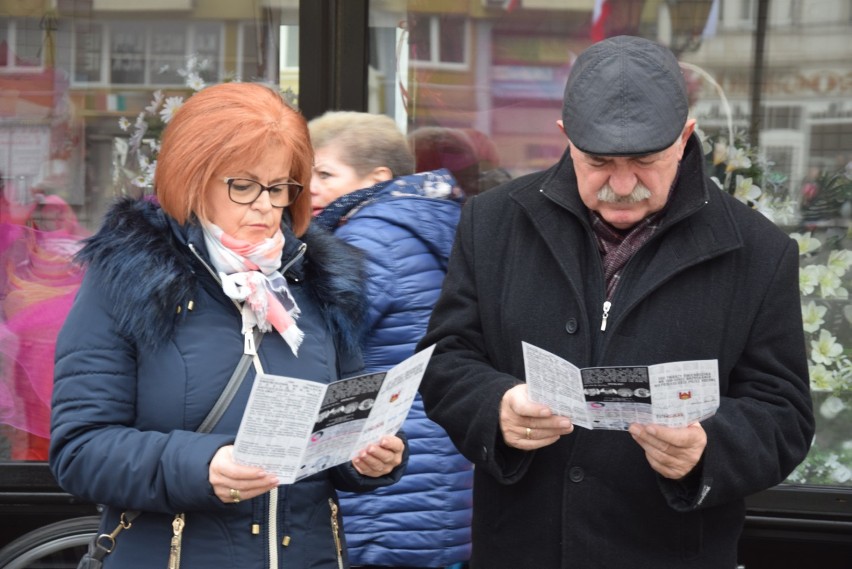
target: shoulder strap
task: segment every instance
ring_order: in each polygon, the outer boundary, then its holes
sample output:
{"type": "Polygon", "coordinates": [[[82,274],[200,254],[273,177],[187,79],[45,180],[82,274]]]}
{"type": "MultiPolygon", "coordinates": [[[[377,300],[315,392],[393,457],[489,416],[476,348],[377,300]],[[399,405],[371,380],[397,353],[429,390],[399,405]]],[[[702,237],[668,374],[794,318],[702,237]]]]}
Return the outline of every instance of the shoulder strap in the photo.
{"type": "MultiPolygon", "coordinates": [[[[196,432],[205,433],[209,433],[219,420],[231,402],[243,380],[252,362],[253,354],[248,354],[244,353],[233,372],[231,378],[216,402],[204,420],[198,428],[196,432]]],[[[256,327],[253,332],[255,349],[259,346],[264,335],[256,327]]]]}
{"type": "MultiPolygon", "coordinates": [[[[226,386],[214,405],[197,430],[198,433],[209,433],[217,423],[231,402],[248,371],[256,354],[248,354],[244,353],[233,372],[226,386]]],[[[117,537],[120,532],[131,527],[133,521],[142,513],[138,510],[128,510],[122,513],[120,522],[112,533],[98,535],[90,542],[89,547],[88,557],[96,561],[102,560],[115,546],[117,537]]],[[[255,348],[260,345],[263,335],[256,327],[253,332],[255,348]]],[[[87,568],[88,559],[83,559],[77,569],[87,568]]]]}

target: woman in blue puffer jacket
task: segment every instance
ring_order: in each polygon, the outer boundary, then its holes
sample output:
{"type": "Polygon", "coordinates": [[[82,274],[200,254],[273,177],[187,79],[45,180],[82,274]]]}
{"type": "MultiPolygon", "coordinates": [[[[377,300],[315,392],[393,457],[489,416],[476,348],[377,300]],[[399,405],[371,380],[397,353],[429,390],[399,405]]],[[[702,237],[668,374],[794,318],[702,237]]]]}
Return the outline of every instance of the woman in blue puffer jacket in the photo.
{"type": "Polygon", "coordinates": [[[109,212],[100,231],[87,241],[79,257],[88,267],[80,292],[57,341],[51,429],[50,465],[61,487],[85,500],[106,505],[100,531],[111,532],[125,510],[142,511],[130,527],[121,532],[104,566],[125,569],[174,566],[173,534],[180,533],[179,561],[182,569],[274,569],[286,567],[340,569],[348,566],[335,489],[359,492],[395,482],[405,468],[406,448],[401,436],[387,436],[351,461],[286,486],[261,469],[235,463],[232,447],[255,373],[251,369],[232,402],[210,434],[195,432],[224,388],[242,354],[254,352],[249,338],[256,327],[265,333],[256,353],[265,372],[328,383],[362,368],[357,341],[365,310],[360,253],[320,231],[305,231],[310,221],[310,195],[301,189],[310,183],[312,152],[304,119],[272,89],[257,84],[229,83],[206,88],[185,101],[165,129],[156,175],[157,200],[121,200],[109,212]],[[184,514],[182,533],[172,523],[177,514],[184,514]]]}
{"type": "MultiPolygon", "coordinates": [[[[464,195],[447,170],[414,174],[414,160],[405,138],[390,117],[365,113],[332,111],[308,123],[315,152],[315,164],[311,187],[316,224],[329,228],[338,237],[364,251],[367,257],[368,330],[363,342],[366,370],[386,370],[413,354],[416,343],[425,332],[431,310],[439,294],[464,195]]],[[[470,553],[472,465],[459,454],[443,429],[426,417],[419,395],[403,427],[410,445],[410,461],[400,483],[365,494],[340,496],[353,566],[422,568],[445,567],[468,561],[470,553]]]]}

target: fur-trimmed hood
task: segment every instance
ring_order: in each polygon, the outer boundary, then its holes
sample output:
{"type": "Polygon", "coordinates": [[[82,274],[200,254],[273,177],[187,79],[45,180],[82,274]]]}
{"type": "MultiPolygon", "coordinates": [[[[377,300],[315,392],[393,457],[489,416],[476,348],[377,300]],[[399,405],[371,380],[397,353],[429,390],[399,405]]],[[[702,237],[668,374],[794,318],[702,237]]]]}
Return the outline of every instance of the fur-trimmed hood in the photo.
{"type": "MultiPolygon", "coordinates": [[[[141,346],[155,347],[171,338],[179,321],[186,313],[175,310],[194,298],[199,287],[219,287],[205,265],[209,263],[200,225],[196,222],[180,225],[166,214],[153,199],[120,199],[109,209],[99,231],[87,240],[76,261],[96,272],[107,295],[114,300],[115,314],[119,331],[141,346]]],[[[288,281],[304,281],[307,291],[317,299],[327,323],[335,333],[341,346],[351,349],[357,347],[367,306],[361,251],[341,242],[323,229],[312,228],[299,240],[284,223],[285,243],[282,259],[288,281]]],[[[231,301],[220,293],[225,302],[231,301]]]]}

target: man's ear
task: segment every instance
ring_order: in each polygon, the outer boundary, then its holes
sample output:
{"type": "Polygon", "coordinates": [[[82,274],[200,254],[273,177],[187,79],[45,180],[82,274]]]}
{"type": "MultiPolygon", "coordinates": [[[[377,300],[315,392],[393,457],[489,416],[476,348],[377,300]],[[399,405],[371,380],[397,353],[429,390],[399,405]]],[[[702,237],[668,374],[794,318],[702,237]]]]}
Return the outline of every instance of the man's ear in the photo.
{"type": "Polygon", "coordinates": [[[678,146],[677,150],[678,154],[678,159],[681,159],[686,148],[686,146],[691,136],[695,130],[697,122],[695,118],[689,118],[684,127],[679,140],[673,143],[678,146]]]}
{"type": "Polygon", "coordinates": [[[695,129],[697,122],[695,118],[691,118],[687,120],[687,121],[682,132],[681,140],[683,145],[687,145],[686,144],[693,133],[695,129]]]}
{"type": "Polygon", "coordinates": [[[562,119],[560,119],[556,121],[556,123],[560,130],[563,134],[567,134],[565,132],[564,123],[562,119]]]}

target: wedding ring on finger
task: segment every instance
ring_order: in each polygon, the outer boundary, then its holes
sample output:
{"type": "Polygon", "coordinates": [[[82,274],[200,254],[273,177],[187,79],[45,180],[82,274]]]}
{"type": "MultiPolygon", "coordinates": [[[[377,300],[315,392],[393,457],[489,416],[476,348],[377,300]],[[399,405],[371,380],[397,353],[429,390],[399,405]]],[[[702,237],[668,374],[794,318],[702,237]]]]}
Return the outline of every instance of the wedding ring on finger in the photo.
{"type": "Polygon", "coordinates": [[[241,502],[241,495],[239,490],[232,488],[230,489],[229,490],[229,494],[234,504],[241,502]]]}
{"type": "Polygon", "coordinates": [[[531,435],[532,429],[528,427],[527,426],[525,433],[525,437],[528,441],[529,440],[531,439],[531,435]]]}

